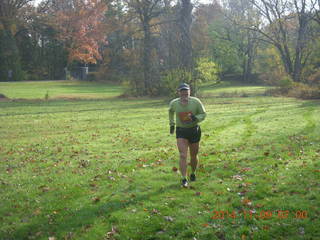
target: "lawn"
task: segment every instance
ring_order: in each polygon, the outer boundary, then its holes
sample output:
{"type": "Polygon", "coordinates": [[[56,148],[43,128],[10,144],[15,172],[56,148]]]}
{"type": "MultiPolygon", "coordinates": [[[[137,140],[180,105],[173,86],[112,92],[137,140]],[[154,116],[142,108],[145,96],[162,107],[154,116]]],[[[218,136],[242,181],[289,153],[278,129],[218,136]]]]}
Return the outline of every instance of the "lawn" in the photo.
{"type": "Polygon", "coordinates": [[[178,167],[178,155],[175,144],[175,137],[169,134],[167,110],[170,99],[125,99],[115,97],[123,91],[121,87],[105,84],[58,82],[0,83],[0,92],[11,98],[26,98],[18,100],[0,100],[0,187],[0,239],[138,239],[195,239],[199,240],[226,239],[320,239],[320,183],[320,122],[320,101],[305,101],[289,98],[264,97],[259,86],[206,86],[202,99],[208,113],[207,118],[202,124],[202,137],[199,168],[197,172],[197,179],[188,190],[180,187],[180,176],[174,167],[178,167]],[[224,97],[223,92],[243,92],[242,96],[224,97]],[[43,99],[48,88],[49,100],[43,99]]]}
{"type": "Polygon", "coordinates": [[[77,81],[43,81],[33,82],[0,82],[0,93],[4,94],[6,97],[15,99],[19,98],[26,99],[45,99],[47,94],[47,98],[62,99],[72,99],[76,98],[87,99],[98,99],[117,96],[123,92],[123,87],[112,84],[109,84],[97,82],[77,81]]]}

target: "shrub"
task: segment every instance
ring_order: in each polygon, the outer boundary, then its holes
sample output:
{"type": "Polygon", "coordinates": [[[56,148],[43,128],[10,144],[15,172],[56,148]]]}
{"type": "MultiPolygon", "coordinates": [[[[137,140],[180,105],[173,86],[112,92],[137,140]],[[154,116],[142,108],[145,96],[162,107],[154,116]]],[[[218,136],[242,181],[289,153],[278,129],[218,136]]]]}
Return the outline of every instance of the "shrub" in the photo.
{"type": "Polygon", "coordinates": [[[99,79],[98,76],[98,72],[89,72],[87,76],[87,79],[85,80],[92,81],[97,81],[99,79]]]}
{"type": "Polygon", "coordinates": [[[278,83],[279,89],[280,87],[280,92],[284,94],[287,94],[294,85],[294,82],[291,77],[287,76],[284,76],[278,83]]]}
{"type": "Polygon", "coordinates": [[[293,83],[292,87],[289,89],[279,87],[266,90],[264,95],[271,96],[285,96],[298,98],[305,99],[320,99],[320,87],[318,86],[311,86],[306,84],[300,83],[293,83]]]}
{"type": "Polygon", "coordinates": [[[215,62],[209,60],[209,58],[200,58],[199,60],[198,58],[196,70],[198,72],[199,78],[199,83],[204,82],[211,82],[215,83],[219,81],[220,68],[219,67],[215,62]]]}
{"type": "Polygon", "coordinates": [[[283,88],[289,88],[293,87],[294,83],[294,82],[291,77],[287,76],[284,77],[280,80],[278,85],[283,88]]]}
{"type": "Polygon", "coordinates": [[[317,70],[317,71],[309,76],[307,80],[309,84],[314,85],[320,85],[320,70],[317,70]]]}
{"type": "Polygon", "coordinates": [[[277,69],[274,70],[268,71],[259,74],[258,79],[259,77],[259,82],[260,82],[267,85],[272,86],[279,86],[279,78],[281,83],[281,80],[288,78],[288,75],[282,71],[277,69]]]}
{"type": "Polygon", "coordinates": [[[0,99],[6,99],[7,97],[3,94],[0,93],[0,99]]]}
{"type": "Polygon", "coordinates": [[[290,90],[288,93],[288,96],[297,98],[306,99],[320,99],[320,87],[318,86],[311,86],[306,84],[300,83],[294,83],[294,85],[290,90]]]}
{"type": "Polygon", "coordinates": [[[161,87],[163,95],[167,95],[171,97],[172,97],[176,96],[177,90],[177,86],[182,82],[190,84],[192,81],[192,72],[182,69],[177,68],[179,69],[173,69],[165,72],[161,79],[161,83],[162,87],[161,87]]]}

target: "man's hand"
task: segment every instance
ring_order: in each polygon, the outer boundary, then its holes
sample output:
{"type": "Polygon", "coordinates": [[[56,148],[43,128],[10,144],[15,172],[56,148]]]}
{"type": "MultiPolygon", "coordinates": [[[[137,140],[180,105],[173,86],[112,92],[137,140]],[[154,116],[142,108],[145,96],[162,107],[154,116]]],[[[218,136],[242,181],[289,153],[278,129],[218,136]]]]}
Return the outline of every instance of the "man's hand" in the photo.
{"type": "Polygon", "coordinates": [[[193,123],[194,122],[199,120],[194,116],[196,115],[191,114],[190,117],[193,123]]]}
{"type": "Polygon", "coordinates": [[[175,129],[175,126],[173,125],[171,126],[170,127],[170,134],[173,134],[175,129]]]}

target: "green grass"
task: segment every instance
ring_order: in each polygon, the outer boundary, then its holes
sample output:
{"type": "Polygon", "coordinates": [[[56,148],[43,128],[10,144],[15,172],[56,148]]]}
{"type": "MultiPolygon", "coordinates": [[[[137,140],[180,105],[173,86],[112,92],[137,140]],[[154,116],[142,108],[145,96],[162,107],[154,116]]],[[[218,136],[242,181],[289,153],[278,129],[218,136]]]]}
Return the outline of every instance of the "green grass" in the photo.
{"type": "Polygon", "coordinates": [[[47,94],[49,99],[73,99],[77,98],[86,99],[97,99],[113,97],[117,96],[122,93],[123,89],[122,87],[111,84],[83,81],[41,81],[35,82],[29,81],[31,82],[10,82],[0,83],[0,93],[4,94],[7,97],[13,99],[21,98],[24,99],[45,99],[47,94]]]}
{"type": "MultiPolygon", "coordinates": [[[[294,99],[265,97],[258,94],[246,97],[218,98],[210,96],[202,99],[208,113],[207,119],[202,123],[202,137],[199,168],[197,173],[198,179],[189,189],[182,189],[179,185],[180,175],[171,169],[178,166],[178,156],[174,136],[169,135],[167,112],[169,99],[122,99],[109,97],[120,93],[120,88],[102,84],[98,86],[86,83],[81,91],[91,95],[93,99],[62,100],[57,98],[49,101],[37,100],[0,101],[0,160],[0,239],[76,239],[225,239],[320,239],[319,157],[320,115],[319,101],[303,101],[294,99]],[[288,211],[288,217],[283,219],[278,218],[278,210],[288,211]],[[304,218],[295,218],[303,211],[308,215],[304,218]],[[264,212],[272,213],[271,218],[265,218],[264,212]],[[236,218],[231,218],[234,211],[236,218]]],[[[42,87],[36,88],[37,83],[1,83],[0,92],[12,98],[44,98],[41,89],[49,89],[52,82],[41,82],[42,87]],[[24,96],[14,90],[25,89],[24,96]],[[28,84],[35,87],[24,88],[28,84]]],[[[55,86],[57,97],[61,94],[58,89],[64,89],[63,95],[68,95],[78,91],[76,86],[68,88],[55,86]]],[[[230,87],[221,91],[239,91],[239,87],[230,87]]],[[[208,88],[212,93],[218,89],[208,88]]],[[[255,91],[249,86],[248,91],[255,91]]]]}
{"type": "Polygon", "coordinates": [[[219,82],[221,83],[212,84],[208,84],[208,83],[200,87],[200,95],[204,97],[218,97],[222,98],[231,97],[246,97],[263,96],[266,90],[272,88],[269,86],[262,86],[250,85],[237,82],[219,82]]]}

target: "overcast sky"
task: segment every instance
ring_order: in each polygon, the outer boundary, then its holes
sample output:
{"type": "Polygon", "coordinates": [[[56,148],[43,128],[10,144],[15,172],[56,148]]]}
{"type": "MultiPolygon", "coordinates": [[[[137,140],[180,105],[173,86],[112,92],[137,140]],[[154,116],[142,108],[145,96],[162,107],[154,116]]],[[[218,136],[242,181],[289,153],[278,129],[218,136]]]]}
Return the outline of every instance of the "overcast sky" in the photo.
{"type": "MultiPolygon", "coordinates": [[[[202,3],[210,3],[214,0],[195,0],[198,1],[202,3]]],[[[34,0],[34,1],[36,5],[42,1],[43,0],[34,0]]]]}

